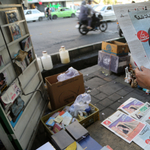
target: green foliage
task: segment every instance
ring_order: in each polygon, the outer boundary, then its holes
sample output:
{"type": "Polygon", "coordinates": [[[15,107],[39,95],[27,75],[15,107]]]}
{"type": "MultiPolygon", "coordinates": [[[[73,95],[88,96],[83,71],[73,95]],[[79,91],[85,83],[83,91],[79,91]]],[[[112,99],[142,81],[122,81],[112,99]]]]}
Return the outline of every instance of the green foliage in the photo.
{"type": "Polygon", "coordinates": [[[115,4],[117,3],[117,0],[103,0],[103,2],[105,5],[110,4],[114,5],[115,4]]]}

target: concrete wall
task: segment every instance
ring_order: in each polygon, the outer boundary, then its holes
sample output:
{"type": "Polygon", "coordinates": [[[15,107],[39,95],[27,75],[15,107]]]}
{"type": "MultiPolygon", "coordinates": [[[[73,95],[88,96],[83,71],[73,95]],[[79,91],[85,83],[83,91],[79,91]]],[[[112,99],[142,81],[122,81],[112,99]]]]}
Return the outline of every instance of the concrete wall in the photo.
{"type": "MultiPolygon", "coordinates": [[[[101,46],[102,42],[97,42],[99,43],[94,43],[89,45],[85,45],[81,47],[77,47],[73,49],[69,49],[68,52],[69,50],[70,59],[70,63],[66,64],[61,64],[61,62],[60,58],[59,53],[55,53],[51,54],[53,65],[54,66],[53,69],[47,71],[43,71],[42,73],[43,79],[48,76],[49,76],[66,71],[71,66],[78,70],[84,69],[88,67],[90,67],[97,64],[98,56],[98,51],[101,50],[101,46]]],[[[114,40],[122,42],[126,42],[124,38],[116,38],[114,39],[108,40],[108,42],[110,41],[114,41],[114,40]]]]}

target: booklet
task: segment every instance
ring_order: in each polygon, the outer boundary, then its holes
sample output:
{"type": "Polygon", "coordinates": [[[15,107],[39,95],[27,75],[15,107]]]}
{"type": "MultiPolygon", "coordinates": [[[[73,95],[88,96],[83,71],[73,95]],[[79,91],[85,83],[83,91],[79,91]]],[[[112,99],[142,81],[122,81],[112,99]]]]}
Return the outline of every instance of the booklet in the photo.
{"type": "Polygon", "coordinates": [[[115,112],[113,115],[112,115],[103,121],[101,124],[120,137],[126,141],[126,142],[131,143],[136,136],[140,133],[145,126],[145,124],[140,122],[141,121],[138,121],[134,119],[120,111],[115,112]]]}
{"type": "Polygon", "coordinates": [[[118,109],[119,109],[126,113],[127,114],[131,114],[137,110],[139,108],[144,105],[144,103],[135,98],[130,98],[122,104],[118,109]]]}

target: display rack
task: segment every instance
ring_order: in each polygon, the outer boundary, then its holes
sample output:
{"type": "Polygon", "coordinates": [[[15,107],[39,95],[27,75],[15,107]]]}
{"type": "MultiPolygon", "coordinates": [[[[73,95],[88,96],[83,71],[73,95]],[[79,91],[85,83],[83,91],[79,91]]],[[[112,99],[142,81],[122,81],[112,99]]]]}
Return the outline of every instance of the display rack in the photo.
{"type": "MultiPolygon", "coordinates": [[[[36,128],[40,120],[43,111],[45,106],[46,106],[45,89],[42,76],[41,76],[35,55],[33,46],[31,41],[31,46],[25,50],[27,52],[32,50],[33,54],[33,60],[25,68],[19,76],[16,72],[16,70],[14,67],[14,54],[18,53],[21,48],[19,42],[30,36],[26,20],[24,14],[22,5],[20,0],[0,0],[3,4],[0,4],[0,56],[2,56],[4,64],[3,68],[0,69],[0,73],[5,72],[6,74],[7,84],[8,88],[14,81],[17,82],[21,90],[21,92],[19,95],[24,102],[24,107],[17,118],[18,120],[13,125],[10,115],[10,110],[6,112],[5,107],[0,103],[0,126],[2,123],[0,130],[4,128],[6,133],[8,137],[7,141],[10,140],[10,144],[7,145],[16,149],[28,149],[31,144],[30,142],[36,128]],[[21,33],[21,37],[15,40],[12,39],[9,27],[17,23],[19,24],[21,33]],[[5,12],[11,10],[9,11],[15,10],[17,13],[18,21],[11,23],[7,23],[6,16],[5,12]]],[[[13,104],[13,103],[8,105],[10,108],[13,104]]],[[[2,96],[6,91],[0,94],[2,96]]]]}

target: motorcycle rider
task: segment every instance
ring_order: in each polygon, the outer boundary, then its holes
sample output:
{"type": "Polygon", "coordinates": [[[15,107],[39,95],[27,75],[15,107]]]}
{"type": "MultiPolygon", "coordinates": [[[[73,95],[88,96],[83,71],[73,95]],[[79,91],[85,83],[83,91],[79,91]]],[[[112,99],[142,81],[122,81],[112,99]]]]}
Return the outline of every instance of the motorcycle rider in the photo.
{"type": "Polygon", "coordinates": [[[88,0],[88,5],[87,3],[88,11],[88,18],[91,18],[95,28],[97,28],[96,23],[98,21],[100,20],[95,16],[95,13],[99,13],[100,16],[100,12],[95,11],[91,5],[92,4],[92,0],[88,0]]]}
{"type": "Polygon", "coordinates": [[[82,1],[80,10],[79,19],[81,21],[86,21],[87,19],[88,23],[87,29],[88,27],[88,29],[92,29],[91,25],[92,19],[93,18],[88,17],[88,8],[86,4],[86,1],[82,1]]]}

